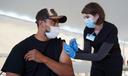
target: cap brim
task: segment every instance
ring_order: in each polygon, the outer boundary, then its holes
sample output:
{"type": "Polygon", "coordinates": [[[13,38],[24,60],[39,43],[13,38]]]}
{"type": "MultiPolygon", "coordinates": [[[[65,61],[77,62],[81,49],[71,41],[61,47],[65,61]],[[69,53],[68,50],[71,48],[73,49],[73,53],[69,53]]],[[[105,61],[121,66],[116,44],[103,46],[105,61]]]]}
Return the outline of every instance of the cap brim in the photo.
{"type": "Polygon", "coordinates": [[[53,16],[49,18],[53,19],[57,19],[59,23],[65,23],[67,21],[67,17],[65,16],[53,16]]]}

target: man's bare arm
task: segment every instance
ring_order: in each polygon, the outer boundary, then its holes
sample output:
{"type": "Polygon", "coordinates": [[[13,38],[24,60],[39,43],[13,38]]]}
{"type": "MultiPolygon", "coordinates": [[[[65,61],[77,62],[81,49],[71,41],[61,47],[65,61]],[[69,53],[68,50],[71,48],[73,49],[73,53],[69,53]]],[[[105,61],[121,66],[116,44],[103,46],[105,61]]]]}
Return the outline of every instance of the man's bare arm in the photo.
{"type": "Polygon", "coordinates": [[[6,72],[6,76],[21,76],[19,74],[8,72],[6,72]]]}
{"type": "Polygon", "coordinates": [[[39,63],[43,63],[47,65],[51,70],[60,76],[74,76],[73,67],[72,66],[72,62],[70,58],[64,51],[63,49],[62,52],[63,53],[61,53],[59,62],[56,61],[44,55],[37,50],[35,49],[34,49],[30,51],[25,55],[25,59],[29,61],[33,60],[34,61],[35,61],[39,63]]]}
{"type": "Polygon", "coordinates": [[[47,61],[45,63],[49,68],[60,76],[74,76],[74,74],[71,60],[67,54],[66,55],[64,51],[62,51],[60,58],[60,62],[57,62],[51,59],[47,58],[47,61]]]}

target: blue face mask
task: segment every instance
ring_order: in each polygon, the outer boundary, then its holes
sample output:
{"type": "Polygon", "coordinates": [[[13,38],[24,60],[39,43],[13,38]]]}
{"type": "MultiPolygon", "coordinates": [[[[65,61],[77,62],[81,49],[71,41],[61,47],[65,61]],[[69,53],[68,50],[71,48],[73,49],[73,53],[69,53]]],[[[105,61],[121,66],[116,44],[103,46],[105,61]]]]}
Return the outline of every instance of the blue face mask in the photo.
{"type": "Polygon", "coordinates": [[[91,18],[87,18],[89,19],[85,19],[84,23],[85,21],[85,26],[87,26],[89,28],[95,28],[95,23],[93,19],[91,18]]]}

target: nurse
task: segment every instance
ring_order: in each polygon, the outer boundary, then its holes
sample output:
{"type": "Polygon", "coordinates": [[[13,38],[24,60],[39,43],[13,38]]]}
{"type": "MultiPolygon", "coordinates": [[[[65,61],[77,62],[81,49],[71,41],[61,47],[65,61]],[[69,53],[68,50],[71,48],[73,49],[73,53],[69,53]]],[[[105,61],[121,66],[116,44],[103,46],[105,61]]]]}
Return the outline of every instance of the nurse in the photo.
{"type": "Polygon", "coordinates": [[[121,52],[118,40],[118,32],[117,27],[113,24],[109,22],[105,21],[105,14],[103,9],[98,3],[92,2],[88,4],[83,8],[82,13],[84,20],[85,26],[86,26],[84,30],[84,36],[83,34],[84,40],[84,50],[79,49],[77,43],[75,39],[71,39],[69,45],[68,44],[64,44],[64,48],[66,53],[72,58],[84,60],[87,60],[92,61],[91,72],[91,76],[120,76],[122,75],[122,71],[123,59],[121,55],[121,52]],[[91,52],[93,51],[93,53],[91,52]],[[92,49],[93,47],[93,50],[92,49]]]}

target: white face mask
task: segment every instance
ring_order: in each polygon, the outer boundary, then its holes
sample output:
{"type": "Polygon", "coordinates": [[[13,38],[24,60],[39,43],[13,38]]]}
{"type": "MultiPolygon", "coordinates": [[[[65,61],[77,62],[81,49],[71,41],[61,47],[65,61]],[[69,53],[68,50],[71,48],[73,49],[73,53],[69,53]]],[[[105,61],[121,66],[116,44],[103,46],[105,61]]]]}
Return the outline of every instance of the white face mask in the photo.
{"type": "Polygon", "coordinates": [[[45,33],[48,38],[51,39],[56,38],[58,35],[60,31],[60,28],[58,27],[50,26],[50,31],[45,33]]]}

